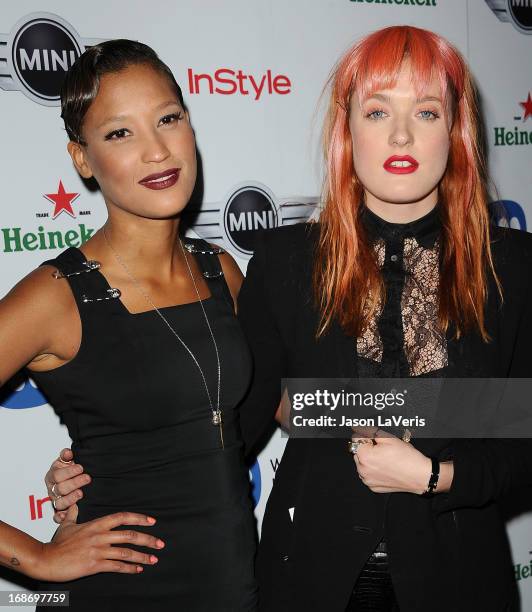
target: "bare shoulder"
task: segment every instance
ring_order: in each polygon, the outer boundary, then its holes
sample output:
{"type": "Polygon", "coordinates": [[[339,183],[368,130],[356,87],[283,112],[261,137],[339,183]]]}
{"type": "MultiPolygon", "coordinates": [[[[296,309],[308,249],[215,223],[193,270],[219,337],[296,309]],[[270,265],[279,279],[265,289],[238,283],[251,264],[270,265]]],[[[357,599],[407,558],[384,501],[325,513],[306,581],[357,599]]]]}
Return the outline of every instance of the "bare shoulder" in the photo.
{"type": "Polygon", "coordinates": [[[32,271],[14,286],[0,302],[0,338],[6,351],[5,358],[13,361],[12,365],[15,371],[21,367],[51,358],[68,359],[68,347],[72,341],[72,337],[80,333],[79,317],[76,315],[77,309],[74,298],[66,280],[53,278],[55,267],[46,265],[32,271]]]}
{"type": "Polygon", "coordinates": [[[46,265],[33,270],[16,284],[0,302],[3,307],[11,308],[16,307],[21,313],[28,312],[40,313],[40,316],[45,316],[52,309],[60,313],[76,304],[66,279],[58,279],[54,277],[55,267],[46,265]]]}
{"type": "MultiPolygon", "coordinates": [[[[226,251],[218,255],[219,259],[224,275],[226,281],[236,306],[237,299],[244,277],[240,268],[234,258],[226,251]]],[[[211,246],[216,247],[218,246],[211,243],[211,246]]]]}

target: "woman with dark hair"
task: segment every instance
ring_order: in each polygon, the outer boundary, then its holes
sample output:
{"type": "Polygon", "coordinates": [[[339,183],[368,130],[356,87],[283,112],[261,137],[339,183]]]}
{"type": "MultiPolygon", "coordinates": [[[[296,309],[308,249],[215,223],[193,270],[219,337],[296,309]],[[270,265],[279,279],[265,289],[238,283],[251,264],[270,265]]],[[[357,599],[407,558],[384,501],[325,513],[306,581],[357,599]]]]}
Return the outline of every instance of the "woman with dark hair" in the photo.
{"type": "MultiPolygon", "coordinates": [[[[256,589],[253,570],[255,536],[248,477],[236,421],[236,407],[248,388],[251,371],[249,353],[235,316],[235,300],[243,277],[231,256],[203,241],[179,238],[180,218],[196,184],[196,142],[180,90],[169,69],[148,46],[129,40],[111,40],[89,48],[68,71],[61,93],[62,115],[69,138],[68,151],[80,176],[97,180],[109,214],[106,223],[85,245],[71,247],[27,276],[0,302],[0,378],[5,380],[25,365],[69,430],[76,459],[91,476],[92,483],[78,503],[80,524],[126,509],[156,517],[159,542],[128,530],[125,538],[111,530],[116,542],[131,542],[133,550],[106,546],[107,558],[148,565],[134,578],[107,572],[47,588],[69,590],[72,610],[162,610],[166,609],[247,611],[256,609],[256,589]],[[157,556],[138,553],[136,545],[156,545],[157,556]]],[[[55,506],[62,495],[59,482],[48,482],[55,506]]],[[[119,525],[109,519],[96,525],[100,531],[119,525]]],[[[79,537],[81,554],[92,549],[79,537]]],[[[153,523],[137,521],[141,533],[153,523]]],[[[131,517],[118,516],[123,524],[131,523],[131,517]]],[[[101,536],[103,546],[110,538],[101,536]]]]}

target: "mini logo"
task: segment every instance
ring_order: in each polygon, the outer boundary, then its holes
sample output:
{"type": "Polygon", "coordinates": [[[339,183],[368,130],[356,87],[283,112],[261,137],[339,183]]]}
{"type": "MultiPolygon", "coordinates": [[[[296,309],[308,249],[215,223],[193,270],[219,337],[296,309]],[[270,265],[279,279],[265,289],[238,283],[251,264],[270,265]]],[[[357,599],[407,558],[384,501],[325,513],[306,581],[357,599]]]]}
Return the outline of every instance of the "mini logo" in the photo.
{"type": "Polygon", "coordinates": [[[527,226],[525,214],[520,204],[514,201],[508,200],[494,201],[490,206],[492,213],[492,217],[496,224],[502,227],[509,227],[525,231],[527,230],[527,226]]]}
{"type": "Polygon", "coordinates": [[[205,203],[201,209],[186,210],[185,214],[189,227],[201,237],[211,242],[224,246],[239,256],[249,258],[253,254],[255,237],[258,230],[274,228],[283,225],[288,225],[306,221],[315,212],[319,198],[298,196],[279,198],[264,184],[251,181],[234,186],[222,202],[205,203]]]}
{"type": "Polygon", "coordinates": [[[226,95],[239,94],[243,96],[249,96],[255,101],[260,100],[263,95],[286,95],[292,92],[292,84],[289,78],[285,75],[280,74],[276,75],[269,69],[261,75],[246,74],[243,70],[235,70],[228,68],[222,68],[215,70],[212,74],[206,73],[196,73],[189,67],[187,74],[190,95],[204,93],[226,95]]]}
{"type": "Polygon", "coordinates": [[[236,190],[229,198],[226,205],[224,219],[224,224],[227,236],[235,249],[245,255],[253,254],[255,231],[259,229],[270,229],[278,226],[278,216],[273,194],[265,187],[253,186],[246,185],[236,190]]]}
{"type": "Polygon", "coordinates": [[[31,379],[27,379],[10,394],[0,398],[0,407],[11,409],[25,409],[39,407],[47,404],[46,399],[31,379]]]}
{"type": "Polygon", "coordinates": [[[251,485],[251,489],[254,508],[258,505],[260,499],[261,493],[261,475],[260,466],[258,460],[255,461],[249,470],[249,474],[251,485]]]}
{"type": "Polygon", "coordinates": [[[532,34],[532,0],[485,0],[487,4],[500,21],[505,22],[511,22],[514,27],[520,32],[524,34],[532,34]]]}
{"type": "Polygon", "coordinates": [[[44,194],[44,197],[54,204],[54,210],[51,217],[54,219],[60,214],[64,212],[74,218],[77,217],[76,216],[72,208],[72,202],[78,198],[80,194],[78,193],[67,193],[64,188],[62,181],[60,179],[57,193],[44,194]]]}
{"type": "Polygon", "coordinates": [[[56,106],[60,104],[60,89],[66,72],[86,48],[100,42],[100,39],[82,39],[71,24],[55,14],[40,12],[27,15],[18,21],[8,35],[0,35],[0,61],[5,60],[7,67],[7,74],[0,76],[0,88],[7,90],[19,90],[33,101],[46,106],[56,106]]]}
{"type": "Polygon", "coordinates": [[[530,130],[532,123],[528,124],[528,119],[532,117],[532,97],[530,91],[525,99],[518,102],[524,113],[513,116],[513,120],[519,124],[512,127],[500,126],[494,127],[494,146],[513,146],[532,145],[532,130],[530,130]],[[522,129],[524,123],[529,129],[522,129]]]}

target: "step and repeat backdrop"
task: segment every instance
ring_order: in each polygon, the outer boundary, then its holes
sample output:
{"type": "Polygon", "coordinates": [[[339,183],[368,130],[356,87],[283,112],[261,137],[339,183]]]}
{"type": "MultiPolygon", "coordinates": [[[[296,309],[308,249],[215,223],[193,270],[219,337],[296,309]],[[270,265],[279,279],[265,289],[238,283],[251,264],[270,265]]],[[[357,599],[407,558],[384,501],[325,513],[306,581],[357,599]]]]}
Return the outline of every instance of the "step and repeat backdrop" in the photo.
{"type": "MultiPolygon", "coordinates": [[[[0,14],[0,194],[0,295],[4,295],[16,282],[43,261],[57,255],[62,249],[84,243],[105,221],[105,206],[99,193],[88,191],[74,170],[66,151],[67,138],[59,114],[59,87],[65,71],[86,47],[111,38],[131,38],[150,44],[173,71],[182,88],[196,134],[201,165],[201,197],[195,204],[188,232],[224,246],[245,270],[253,251],[253,233],[259,228],[300,222],[317,213],[321,177],[319,140],[323,109],[322,90],[335,60],[356,38],[387,25],[410,24],[435,30],[457,45],[469,61],[480,91],[493,187],[493,200],[504,202],[512,226],[527,231],[527,218],[532,211],[532,0],[313,0],[219,1],[117,0],[109,2],[75,3],[64,0],[21,0],[3,4],[0,14]]],[[[46,541],[53,534],[52,509],[42,477],[61,447],[71,445],[67,434],[32,380],[20,376],[0,398],[0,518],[46,541]]],[[[523,610],[532,610],[532,513],[532,502],[523,495],[504,506],[523,610]]],[[[278,431],[250,470],[259,529],[264,507],[283,453],[284,441],[278,431]]],[[[0,571],[0,590],[19,588],[22,583],[12,574],[0,571]]]]}

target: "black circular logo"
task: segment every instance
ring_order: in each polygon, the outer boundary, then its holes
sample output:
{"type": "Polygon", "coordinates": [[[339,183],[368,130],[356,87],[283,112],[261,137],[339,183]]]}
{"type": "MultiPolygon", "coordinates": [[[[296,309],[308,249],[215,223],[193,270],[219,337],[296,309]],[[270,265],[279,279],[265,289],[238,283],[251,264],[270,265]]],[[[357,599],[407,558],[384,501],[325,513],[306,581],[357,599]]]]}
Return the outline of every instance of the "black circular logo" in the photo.
{"type": "Polygon", "coordinates": [[[28,20],[19,28],[14,37],[11,49],[11,61],[16,78],[24,89],[35,101],[46,104],[56,104],[60,98],[60,89],[66,72],[82,52],[81,45],[75,32],[59,19],[35,16],[28,20]]]}
{"type": "Polygon", "coordinates": [[[532,33],[532,2],[529,0],[508,0],[508,10],[517,28],[527,33],[532,33]]]}
{"type": "Polygon", "coordinates": [[[247,185],[236,190],[229,198],[226,205],[224,217],[224,222],[226,234],[232,245],[239,251],[247,255],[252,255],[254,248],[255,232],[260,229],[267,229],[277,227],[278,223],[278,216],[273,196],[265,186],[247,185]]]}

